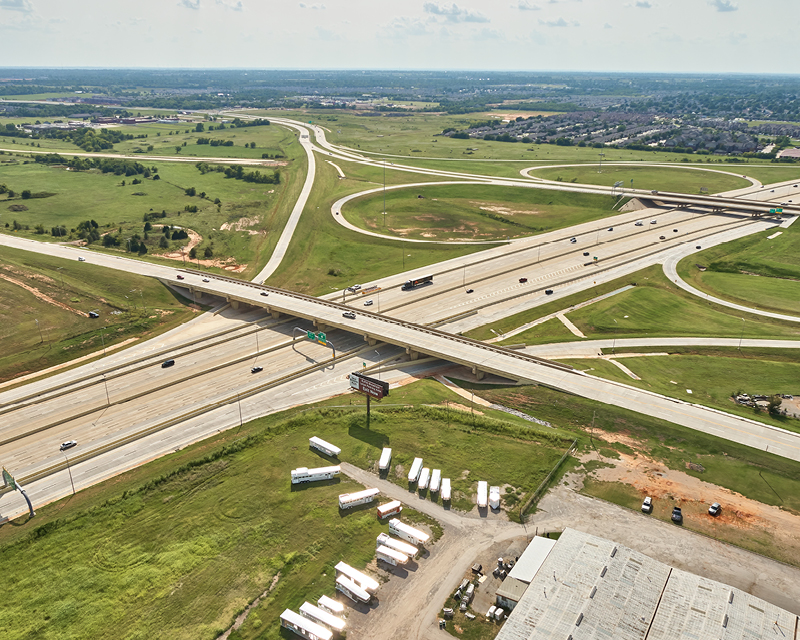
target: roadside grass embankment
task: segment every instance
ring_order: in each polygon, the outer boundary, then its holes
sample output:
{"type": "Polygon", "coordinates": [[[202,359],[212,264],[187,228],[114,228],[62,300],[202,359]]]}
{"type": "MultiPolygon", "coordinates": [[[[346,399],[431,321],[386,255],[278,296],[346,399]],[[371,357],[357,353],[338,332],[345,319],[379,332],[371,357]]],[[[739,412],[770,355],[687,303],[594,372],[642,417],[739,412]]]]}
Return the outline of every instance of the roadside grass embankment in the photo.
{"type": "Polygon", "coordinates": [[[0,338],[4,346],[0,360],[0,381],[10,380],[15,377],[64,363],[87,354],[99,352],[130,338],[146,339],[167,331],[192,318],[202,307],[189,308],[191,302],[152,278],[103,268],[86,262],[71,261],[4,247],[0,259],[0,297],[4,301],[0,311],[0,338]],[[88,311],[96,311],[100,318],[88,318],[88,311]]]}

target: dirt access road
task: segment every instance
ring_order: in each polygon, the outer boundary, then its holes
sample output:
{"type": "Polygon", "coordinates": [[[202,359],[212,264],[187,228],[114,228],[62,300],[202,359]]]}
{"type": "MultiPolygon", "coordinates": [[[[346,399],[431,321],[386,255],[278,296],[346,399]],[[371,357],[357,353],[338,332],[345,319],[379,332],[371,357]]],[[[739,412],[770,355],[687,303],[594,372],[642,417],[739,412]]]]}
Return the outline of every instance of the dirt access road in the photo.
{"type": "Polygon", "coordinates": [[[447,597],[454,591],[477,557],[484,555],[493,544],[521,536],[560,530],[570,527],[613,540],[670,565],[734,586],[800,615],[800,570],[609,503],[580,494],[564,484],[550,491],[541,501],[537,513],[531,517],[526,527],[509,522],[503,514],[463,513],[445,509],[371,473],[343,462],[342,472],[366,486],[380,488],[382,499],[397,499],[440,522],[444,531],[442,538],[428,549],[430,555],[418,559],[409,569],[394,569],[378,592],[378,604],[364,609],[350,608],[348,615],[348,637],[352,640],[378,639],[383,640],[443,639],[452,637],[437,627],[440,610],[447,597]]]}

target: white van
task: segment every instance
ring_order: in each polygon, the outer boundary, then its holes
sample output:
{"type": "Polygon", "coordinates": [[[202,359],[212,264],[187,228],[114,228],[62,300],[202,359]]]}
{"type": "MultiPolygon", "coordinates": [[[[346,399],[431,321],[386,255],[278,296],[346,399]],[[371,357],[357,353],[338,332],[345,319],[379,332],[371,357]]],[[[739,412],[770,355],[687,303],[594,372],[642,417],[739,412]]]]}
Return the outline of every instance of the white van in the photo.
{"type": "Polygon", "coordinates": [[[639,220],[635,222],[635,226],[643,226],[643,221],[639,220]]]}

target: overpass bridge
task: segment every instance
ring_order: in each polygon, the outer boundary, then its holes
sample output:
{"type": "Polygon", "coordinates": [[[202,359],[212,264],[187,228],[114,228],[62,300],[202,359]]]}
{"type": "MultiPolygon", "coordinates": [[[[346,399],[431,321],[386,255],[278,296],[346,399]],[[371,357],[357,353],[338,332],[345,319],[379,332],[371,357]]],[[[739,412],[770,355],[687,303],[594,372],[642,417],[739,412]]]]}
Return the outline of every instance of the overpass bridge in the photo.
{"type": "Polygon", "coordinates": [[[785,204],[767,201],[719,196],[709,196],[657,191],[636,191],[632,193],[629,191],[624,194],[645,201],[650,201],[655,204],[674,205],[681,207],[695,206],[709,208],[713,211],[732,210],[750,213],[755,216],[770,215],[771,211],[781,208],[784,215],[800,215],[800,204],[789,203],[785,204]]]}
{"type": "Polygon", "coordinates": [[[310,320],[320,332],[334,328],[361,335],[371,345],[379,341],[403,347],[412,360],[422,354],[469,367],[478,377],[488,373],[525,383],[533,383],[627,409],[800,461],[800,434],[626,385],[589,376],[566,365],[416,324],[365,311],[355,312],[355,318],[346,318],[342,313],[353,312],[352,307],[276,288],[186,269],[182,280],[160,277],[162,281],[173,286],[184,287],[193,292],[221,296],[235,306],[246,304],[267,309],[275,318],[283,314],[310,320]]]}

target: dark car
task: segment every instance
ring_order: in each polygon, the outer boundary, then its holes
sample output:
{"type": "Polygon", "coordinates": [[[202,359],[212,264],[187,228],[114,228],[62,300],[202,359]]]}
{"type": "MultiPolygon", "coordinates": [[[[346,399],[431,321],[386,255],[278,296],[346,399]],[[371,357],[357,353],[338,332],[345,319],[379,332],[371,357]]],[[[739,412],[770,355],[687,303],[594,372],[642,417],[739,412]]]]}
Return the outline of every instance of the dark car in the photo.
{"type": "Polygon", "coordinates": [[[177,275],[177,279],[182,280],[186,279],[183,277],[185,276],[180,275],[177,275]]]}
{"type": "Polygon", "coordinates": [[[174,359],[170,359],[163,362],[162,363],[161,367],[163,368],[167,368],[172,366],[176,363],[174,359]]]}
{"type": "Polygon", "coordinates": [[[524,277],[523,278],[519,278],[519,283],[527,283],[528,279],[524,277]]]}
{"type": "Polygon", "coordinates": [[[547,289],[546,291],[545,289],[545,294],[548,295],[554,294],[552,289],[547,289]]]}
{"type": "Polygon", "coordinates": [[[709,515],[717,517],[721,512],[721,506],[720,504],[715,502],[709,507],[708,511],[709,515]]]}
{"type": "Polygon", "coordinates": [[[91,318],[99,318],[99,313],[98,313],[94,311],[90,311],[88,314],[88,317],[91,318]]]}
{"type": "Polygon", "coordinates": [[[73,447],[77,445],[77,441],[73,440],[72,440],[65,442],[60,445],[60,451],[64,451],[73,447]]]}
{"type": "Polygon", "coordinates": [[[681,524],[683,520],[682,512],[680,507],[674,507],[672,511],[671,517],[672,521],[676,523],[681,524]]]}
{"type": "Polygon", "coordinates": [[[256,373],[263,371],[263,367],[259,366],[255,366],[251,368],[251,373],[255,374],[256,373]]]}
{"type": "Polygon", "coordinates": [[[665,240],[666,239],[665,236],[661,235],[663,236],[659,236],[660,241],[661,240],[665,240]]]}
{"type": "Polygon", "coordinates": [[[466,292],[468,294],[470,294],[474,292],[474,289],[467,289],[466,292]]]}
{"type": "Polygon", "coordinates": [[[699,246],[698,244],[696,247],[697,250],[700,250],[701,248],[700,244],[699,246]]]}
{"type": "Polygon", "coordinates": [[[583,256],[588,256],[591,254],[588,252],[583,252],[583,256]]]}
{"type": "Polygon", "coordinates": [[[608,230],[609,232],[613,231],[613,227],[609,227],[608,230]]]}
{"type": "Polygon", "coordinates": [[[211,281],[207,278],[203,278],[202,281],[207,283],[211,281]]]}
{"type": "Polygon", "coordinates": [[[676,229],[672,229],[674,230],[672,231],[677,233],[678,231],[677,227],[676,229]]]}
{"type": "Polygon", "coordinates": [[[266,296],[270,295],[267,293],[269,292],[263,291],[259,294],[262,296],[266,296]]]}

